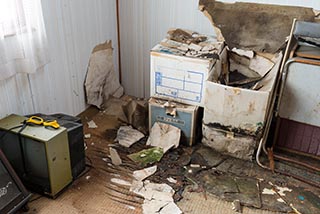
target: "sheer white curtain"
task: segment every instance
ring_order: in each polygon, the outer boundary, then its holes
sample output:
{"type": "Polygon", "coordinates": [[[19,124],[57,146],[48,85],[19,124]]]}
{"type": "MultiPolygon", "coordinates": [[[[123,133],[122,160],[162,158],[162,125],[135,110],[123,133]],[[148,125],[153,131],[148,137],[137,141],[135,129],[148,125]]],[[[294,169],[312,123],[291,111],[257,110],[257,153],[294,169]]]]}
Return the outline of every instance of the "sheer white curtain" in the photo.
{"type": "Polygon", "coordinates": [[[2,80],[12,76],[17,73],[25,72],[28,73],[34,73],[48,62],[48,58],[47,41],[43,19],[41,4],[41,0],[0,0],[0,80],[2,80]]]}

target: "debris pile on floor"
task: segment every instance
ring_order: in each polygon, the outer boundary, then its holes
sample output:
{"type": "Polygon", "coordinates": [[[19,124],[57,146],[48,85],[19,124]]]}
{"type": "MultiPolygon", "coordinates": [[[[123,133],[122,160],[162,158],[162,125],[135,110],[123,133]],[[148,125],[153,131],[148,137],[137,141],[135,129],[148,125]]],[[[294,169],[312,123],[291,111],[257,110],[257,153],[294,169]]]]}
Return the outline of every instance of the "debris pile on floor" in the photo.
{"type": "Polygon", "coordinates": [[[208,198],[208,194],[216,196],[230,202],[234,202],[235,206],[241,205],[279,212],[290,212],[295,209],[303,213],[308,213],[307,209],[312,210],[313,213],[317,213],[320,202],[317,193],[312,193],[312,189],[300,186],[293,180],[279,174],[274,174],[259,167],[254,163],[230,157],[216,152],[210,148],[197,144],[191,147],[181,144],[176,148],[172,147],[159,158],[156,154],[156,159],[139,163],[132,161],[128,156],[134,154],[141,159],[155,156],[141,152],[147,150],[160,149],[146,144],[148,138],[144,137],[126,148],[113,140],[117,138],[117,131],[123,124],[116,129],[102,129],[102,123],[108,116],[101,112],[94,120],[98,128],[85,130],[92,135],[85,142],[90,146],[89,150],[100,163],[94,166],[111,177],[107,186],[110,198],[121,203],[136,209],[140,206],[147,213],[154,213],[149,209],[165,211],[170,208],[179,212],[175,204],[182,200],[184,194],[200,194],[204,201],[208,198]],[[104,139],[108,136],[109,147],[106,151],[106,144],[101,144],[99,139],[104,139]],[[104,134],[96,134],[97,129],[101,129],[104,134]],[[160,188],[156,190],[150,188],[156,186],[160,188]],[[115,149],[118,155],[113,154],[115,149]],[[119,157],[122,161],[119,166],[119,157]],[[168,207],[164,210],[165,203],[168,207]],[[96,142],[92,146],[91,142],[96,142]]]}

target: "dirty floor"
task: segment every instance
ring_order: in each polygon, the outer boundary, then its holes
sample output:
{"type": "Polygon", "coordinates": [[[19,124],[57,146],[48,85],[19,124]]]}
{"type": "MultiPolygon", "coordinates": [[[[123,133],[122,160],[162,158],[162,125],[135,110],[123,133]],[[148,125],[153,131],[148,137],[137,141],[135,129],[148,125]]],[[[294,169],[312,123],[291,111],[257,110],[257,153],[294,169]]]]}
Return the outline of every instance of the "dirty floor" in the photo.
{"type": "MultiPolygon", "coordinates": [[[[178,149],[168,152],[158,164],[158,171],[149,178],[152,182],[167,183],[176,191],[174,199],[182,211],[187,214],[225,214],[234,213],[232,202],[238,199],[243,205],[241,212],[251,214],[265,214],[295,212],[308,213],[320,213],[319,189],[286,176],[271,173],[258,167],[254,162],[242,161],[217,154],[198,143],[195,147],[180,146],[178,149]],[[175,178],[178,182],[174,184],[165,181],[169,177],[175,178]]],[[[86,139],[87,151],[86,149],[88,171],[75,181],[55,200],[50,199],[35,194],[29,204],[28,214],[45,214],[58,213],[65,214],[92,213],[101,214],[142,213],[143,198],[129,191],[129,187],[120,185],[111,181],[112,178],[120,178],[129,182],[132,178],[132,171],[142,168],[131,161],[126,155],[144,148],[145,139],[128,149],[115,145],[124,163],[120,166],[112,166],[109,154],[109,146],[114,143],[118,128],[121,124],[117,118],[91,108],[81,115],[85,134],[91,133],[91,137],[86,139]],[[89,120],[93,120],[99,128],[89,129],[87,124],[89,120]]]]}

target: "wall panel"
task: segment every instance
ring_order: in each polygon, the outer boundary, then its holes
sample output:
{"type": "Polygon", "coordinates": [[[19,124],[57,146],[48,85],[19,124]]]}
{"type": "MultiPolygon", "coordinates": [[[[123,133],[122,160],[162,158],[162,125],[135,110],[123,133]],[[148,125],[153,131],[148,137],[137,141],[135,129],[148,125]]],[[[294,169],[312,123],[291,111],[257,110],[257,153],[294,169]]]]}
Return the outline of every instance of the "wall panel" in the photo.
{"type": "Polygon", "coordinates": [[[0,118],[11,113],[25,114],[37,112],[49,113],[60,112],[76,115],[85,109],[85,105],[83,85],[89,58],[91,51],[95,45],[109,39],[113,40],[114,54],[114,60],[116,71],[118,71],[117,44],[116,15],[116,0],[42,0],[44,19],[46,27],[49,45],[50,55],[50,62],[40,71],[32,75],[20,74],[7,80],[0,82],[0,94],[1,98],[0,107],[0,118]]]}

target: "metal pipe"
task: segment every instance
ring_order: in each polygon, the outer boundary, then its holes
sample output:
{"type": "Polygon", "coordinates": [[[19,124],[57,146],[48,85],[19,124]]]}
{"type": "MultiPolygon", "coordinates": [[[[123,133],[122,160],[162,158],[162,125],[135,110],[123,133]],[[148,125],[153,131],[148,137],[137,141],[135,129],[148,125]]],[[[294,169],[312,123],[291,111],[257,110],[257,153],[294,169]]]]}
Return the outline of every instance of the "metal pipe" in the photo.
{"type": "Polygon", "coordinates": [[[118,60],[119,66],[118,64],[119,72],[119,81],[121,85],[122,81],[122,77],[121,62],[121,51],[120,34],[120,17],[119,4],[119,0],[116,0],[116,12],[117,28],[117,38],[118,42],[117,40],[118,50],[118,60]]]}
{"type": "Polygon", "coordinates": [[[320,172],[320,168],[313,166],[310,165],[306,163],[304,163],[300,161],[292,159],[288,157],[284,157],[280,155],[274,155],[275,158],[286,161],[299,165],[300,165],[315,171],[320,172]]]}
{"type": "MultiPolygon", "coordinates": [[[[274,106],[276,97],[277,89],[278,89],[281,77],[278,77],[277,79],[276,86],[274,89],[274,93],[272,99],[272,101],[269,112],[268,113],[267,120],[267,124],[266,124],[263,136],[260,141],[256,155],[256,161],[260,167],[261,166],[263,168],[270,168],[265,166],[261,163],[259,158],[261,153],[261,148],[267,155],[267,152],[265,146],[267,133],[269,132],[271,120],[273,118],[271,117],[274,111],[274,106]]],[[[285,53],[283,57],[283,61],[280,68],[280,75],[283,70],[285,65],[285,60],[287,60],[289,53],[290,46],[293,38],[293,34],[297,20],[295,19],[294,18],[293,23],[290,33],[289,41],[288,41],[285,53]]]]}

